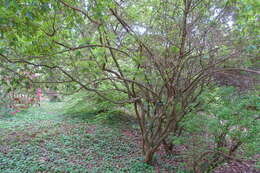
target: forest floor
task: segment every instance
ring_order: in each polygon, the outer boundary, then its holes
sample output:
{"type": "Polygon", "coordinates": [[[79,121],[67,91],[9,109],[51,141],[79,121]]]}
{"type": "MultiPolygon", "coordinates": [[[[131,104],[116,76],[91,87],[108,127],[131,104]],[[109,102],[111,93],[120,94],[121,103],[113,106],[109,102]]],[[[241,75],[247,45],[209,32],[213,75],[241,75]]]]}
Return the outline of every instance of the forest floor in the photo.
{"type": "MultiPolygon", "coordinates": [[[[140,141],[138,136],[130,126],[116,125],[112,123],[94,123],[81,119],[63,115],[63,103],[49,103],[45,102],[39,107],[34,107],[25,112],[21,112],[11,117],[0,118],[0,173],[55,172],[77,172],[81,173],[90,172],[134,172],[155,172],[155,168],[142,163],[142,156],[139,144],[140,141]]],[[[172,170],[176,168],[166,164],[164,169],[172,170]]]]}
{"type": "Polygon", "coordinates": [[[140,145],[140,138],[135,127],[137,125],[130,121],[114,124],[112,120],[111,122],[94,123],[85,119],[75,118],[63,114],[64,103],[60,102],[56,103],[51,103],[45,102],[39,107],[34,107],[25,112],[21,112],[11,117],[4,117],[0,118],[0,173],[36,173],[55,172],[59,173],[63,172],[72,173],[102,172],[109,173],[121,172],[144,173],[157,172],[184,173],[183,169],[184,165],[178,157],[168,156],[159,151],[156,157],[157,162],[154,167],[142,163],[142,155],[140,145]]]}

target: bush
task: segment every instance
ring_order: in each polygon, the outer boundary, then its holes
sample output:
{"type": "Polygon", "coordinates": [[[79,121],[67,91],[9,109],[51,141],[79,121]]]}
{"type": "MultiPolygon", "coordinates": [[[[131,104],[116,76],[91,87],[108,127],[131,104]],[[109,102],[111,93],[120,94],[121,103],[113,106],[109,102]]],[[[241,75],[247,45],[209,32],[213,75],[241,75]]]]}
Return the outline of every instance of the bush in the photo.
{"type": "Polygon", "coordinates": [[[187,152],[189,163],[195,171],[209,172],[224,163],[231,160],[237,161],[239,157],[247,157],[248,160],[257,153],[260,153],[260,121],[259,117],[260,113],[260,100],[259,93],[253,92],[241,93],[237,93],[234,88],[228,87],[224,88],[218,88],[208,91],[201,95],[200,99],[204,104],[203,111],[196,113],[190,113],[181,123],[181,125],[185,130],[184,134],[179,137],[175,137],[173,141],[185,141],[184,144],[189,144],[187,152]]]}
{"type": "Polygon", "coordinates": [[[9,107],[10,103],[11,105],[11,100],[8,99],[3,92],[0,92],[0,117],[3,116],[10,115],[10,113],[14,110],[9,107]]]}

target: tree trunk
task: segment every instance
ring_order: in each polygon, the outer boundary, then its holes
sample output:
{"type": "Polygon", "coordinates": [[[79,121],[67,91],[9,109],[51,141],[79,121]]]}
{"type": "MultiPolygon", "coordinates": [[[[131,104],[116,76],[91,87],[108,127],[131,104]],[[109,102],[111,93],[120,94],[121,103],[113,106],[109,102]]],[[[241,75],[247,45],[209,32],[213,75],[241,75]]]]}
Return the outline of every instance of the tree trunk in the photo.
{"type": "Polygon", "coordinates": [[[145,158],[144,162],[150,165],[154,164],[153,163],[153,157],[155,153],[155,151],[153,150],[150,150],[146,151],[145,156],[145,158]]]}
{"type": "Polygon", "coordinates": [[[172,154],[173,146],[173,144],[169,142],[169,144],[165,138],[162,143],[165,151],[166,153],[166,154],[170,155],[168,154],[172,154]]]}

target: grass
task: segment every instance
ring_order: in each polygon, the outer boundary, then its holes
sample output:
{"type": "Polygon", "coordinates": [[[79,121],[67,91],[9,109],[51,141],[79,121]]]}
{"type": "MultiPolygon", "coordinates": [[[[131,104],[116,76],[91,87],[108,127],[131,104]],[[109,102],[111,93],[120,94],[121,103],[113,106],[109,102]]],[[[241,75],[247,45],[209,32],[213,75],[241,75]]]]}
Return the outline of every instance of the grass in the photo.
{"type": "Polygon", "coordinates": [[[77,172],[81,173],[94,172],[131,172],[135,173],[140,172],[145,172],[149,173],[156,172],[156,168],[142,163],[142,156],[140,146],[140,140],[137,134],[130,127],[116,126],[110,123],[99,123],[80,118],[71,118],[71,116],[64,116],[62,110],[64,103],[61,102],[57,103],[45,103],[40,107],[34,107],[25,112],[21,112],[11,117],[5,117],[0,119],[0,173],[17,173],[52,172],[59,173],[68,172],[72,173],[77,172]]]}

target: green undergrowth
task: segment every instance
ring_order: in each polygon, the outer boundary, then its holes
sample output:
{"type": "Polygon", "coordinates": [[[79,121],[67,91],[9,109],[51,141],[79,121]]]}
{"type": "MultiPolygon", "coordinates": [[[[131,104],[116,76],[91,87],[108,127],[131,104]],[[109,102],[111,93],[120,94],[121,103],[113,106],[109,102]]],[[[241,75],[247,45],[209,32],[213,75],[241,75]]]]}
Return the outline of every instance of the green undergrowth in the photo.
{"type": "Polygon", "coordinates": [[[33,107],[29,109],[31,110],[22,111],[14,115],[11,115],[0,117],[0,129],[3,128],[8,129],[12,129],[17,127],[22,128],[26,127],[29,125],[36,125],[36,124],[41,126],[41,121],[48,120],[57,121],[57,122],[62,120],[61,112],[63,105],[62,103],[58,103],[52,104],[45,102],[44,102],[41,107],[33,107]]]}
{"type": "MultiPolygon", "coordinates": [[[[131,110],[131,106],[129,105],[124,105],[124,107],[119,106],[114,104],[109,101],[105,100],[97,95],[92,93],[86,92],[80,92],[66,98],[66,102],[64,107],[63,114],[67,116],[66,117],[74,119],[75,121],[80,120],[78,121],[83,121],[91,123],[100,123],[108,125],[120,127],[121,126],[133,126],[137,123],[135,118],[128,112],[125,111],[127,110],[131,110]]],[[[116,101],[120,97],[113,95],[108,96],[111,98],[113,97],[116,101]]]]}
{"type": "MultiPolygon", "coordinates": [[[[0,118],[0,173],[17,173],[50,172],[78,172],[82,173],[87,172],[151,172],[155,171],[153,167],[143,164],[141,150],[136,138],[130,138],[122,132],[122,128],[118,128],[111,123],[100,123],[103,122],[110,122],[110,120],[103,120],[97,124],[93,114],[90,122],[86,119],[87,115],[81,115],[85,118],[70,118],[74,116],[64,115],[64,107],[65,103],[60,102],[58,103],[43,103],[41,107],[34,107],[25,112],[21,112],[11,117],[4,117],[0,118]]],[[[122,117],[122,121],[127,120],[122,117]]]]}

